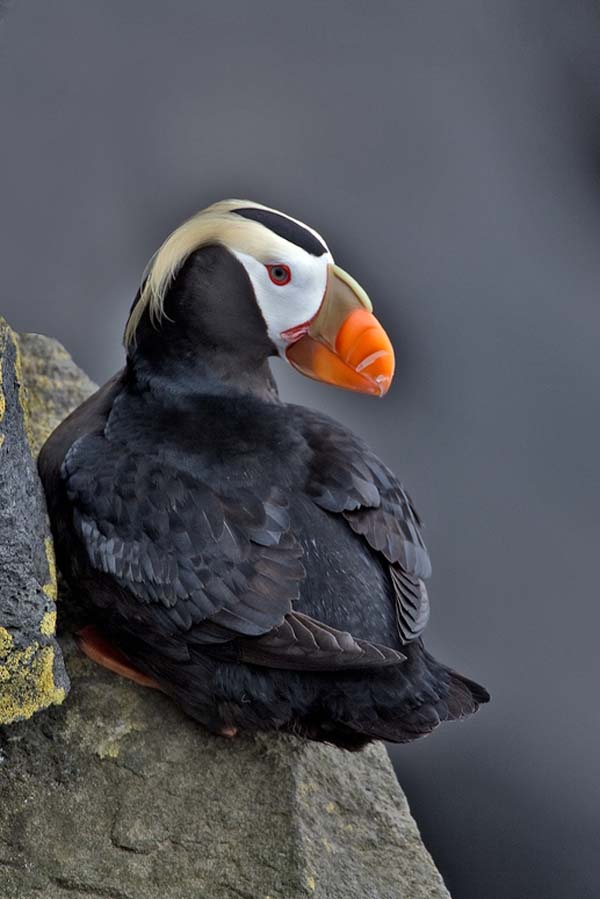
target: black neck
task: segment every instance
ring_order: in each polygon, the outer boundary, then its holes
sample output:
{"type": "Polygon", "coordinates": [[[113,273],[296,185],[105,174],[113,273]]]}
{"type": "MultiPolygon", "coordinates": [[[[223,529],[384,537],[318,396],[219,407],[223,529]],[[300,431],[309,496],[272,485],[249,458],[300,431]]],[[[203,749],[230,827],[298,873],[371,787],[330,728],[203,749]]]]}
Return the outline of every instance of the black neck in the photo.
{"type": "Polygon", "coordinates": [[[137,329],[135,343],[128,352],[128,374],[139,384],[173,396],[216,395],[253,396],[267,402],[278,402],[277,390],[267,359],[277,351],[269,338],[246,271],[236,258],[224,247],[210,246],[195,252],[186,262],[166,295],[162,319],[153,325],[147,310],[143,314],[137,329]]]}
{"type": "Polygon", "coordinates": [[[279,398],[276,384],[267,359],[252,363],[215,348],[199,347],[192,352],[178,344],[176,353],[167,352],[164,342],[159,356],[149,356],[143,349],[135,348],[129,351],[127,361],[128,380],[143,389],[148,389],[174,399],[206,395],[215,396],[251,396],[264,402],[279,403],[279,398]]]}

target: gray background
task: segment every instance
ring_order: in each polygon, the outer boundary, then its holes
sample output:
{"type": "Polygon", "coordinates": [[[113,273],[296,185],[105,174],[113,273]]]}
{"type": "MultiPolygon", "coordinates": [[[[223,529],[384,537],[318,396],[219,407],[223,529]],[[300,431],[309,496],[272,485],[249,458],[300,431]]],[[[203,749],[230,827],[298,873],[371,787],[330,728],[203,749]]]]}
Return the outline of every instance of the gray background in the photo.
{"type": "Polygon", "coordinates": [[[187,215],[219,197],[248,197],[281,208],[321,229],[340,262],[366,286],[397,349],[399,368],[392,390],[383,402],[332,390],[277,366],[284,397],[325,409],[366,437],[405,480],[428,524],[426,535],[434,563],[429,646],[438,656],[487,684],[495,701],[470,723],[445,728],[423,743],[392,750],[397,770],[430,847],[457,899],[599,896],[600,889],[593,831],[598,824],[597,563],[600,554],[598,467],[600,219],[600,16],[594,4],[473,0],[469,2],[248,2],[24,0],[8,7],[0,33],[1,309],[15,327],[57,335],[96,380],[106,379],[121,363],[120,333],[144,263],[166,234],[187,215]]]}

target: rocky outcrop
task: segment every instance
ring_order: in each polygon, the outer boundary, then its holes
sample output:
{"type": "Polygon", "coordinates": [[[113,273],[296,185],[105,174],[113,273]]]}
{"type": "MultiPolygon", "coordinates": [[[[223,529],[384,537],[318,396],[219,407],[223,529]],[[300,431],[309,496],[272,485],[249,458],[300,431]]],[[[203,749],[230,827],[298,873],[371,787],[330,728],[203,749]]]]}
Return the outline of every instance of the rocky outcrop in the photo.
{"type": "Polygon", "coordinates": [[[88,385],[60,345],[35,336],[23,338],[23,345],[4,320],[0,318],[0,725],[29,717],[35,712],[63,699],[68,688],[68,680],[55,636],[57,583],[53,551],[42,488],[37,475],[35,457],[43,439],[70,409],[81,401],[88,385]],[[26,387],[28,379],[32,389],[26,387]]]}
{"type": "Polygon", "coordinates": [[[70,355],[58,341],[39,334],[19,334],[18,341],[20,349],[21,367],[28,411],[28,432],[32,452],[36,456],[49,435],[64,419],[70,413],[97,389],[97,385],[76,365],[70,355]]]}
{"type": "Polygon", "coordinates": [[[381,743],[357,755],[290,737],[269,735],[228,739],[211,736],[182,714],[168,698],[99,669],[78,654],[70,638],[63,640],[73,687],[65,705],[4,732],[0,781],[0,894],[3,899],[89,899],[268,899],[441,899],[448,895],[422,842],[381,743]]]}
{"type": "MultiPolygon", "coordinates": [[[[284,735],[239,736],[231,740],[211,735],[181,713],[165,695],[136,685],[95,666],[79,653],[71,633],[78,625],[77,601],[65,594],[59,598],[59,638],[72,686],[67,701],[29,719],[0,728],[0,899],[312,899],[447,899],[448,894],[420,837],[381,743],[354,754],[284,735]]],[[[0,530],[0,559],[13,561],[0,580],[0,610],[10,645],[0,643],[0,657],[10,659],[20,646],[31,647],[32,659],[47,648],[52,656],[45,680],[37,680],[38,668],[29,664],[30,706],[16,705],[18,714],[7,715],[7,697],[17,695],[0,666],[0,693],[4,698],[5,720],[18,718],[62,698],[68,684],[52,633],[54,581],[48,555],[41,551],[49,535],[32,455],[52,427],[94,388],[56,343],[37,336],[20,338],[23,361],[19,370],[15,336],[4,327],[2,344],[4,413],[3,500],[9,496],[12,511],[0,530]],[[24,379],[29,387],[29,400],[23,400],[24,379]]]]}

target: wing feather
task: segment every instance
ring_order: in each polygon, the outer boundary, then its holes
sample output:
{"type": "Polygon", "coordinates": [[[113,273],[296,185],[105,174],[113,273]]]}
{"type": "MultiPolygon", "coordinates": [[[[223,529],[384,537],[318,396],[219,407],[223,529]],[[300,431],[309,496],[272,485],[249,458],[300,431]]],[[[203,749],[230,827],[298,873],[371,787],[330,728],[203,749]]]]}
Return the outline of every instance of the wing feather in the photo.
{"type": "MultiPolygon", "coordinates": [[[[241,489],[221,494],[185,470],[178,470],[146,454],[137,453],[100,435],[87,435],[74,444],[65,457],[61,472],[73,510],[73,523],[93,570],[111,578],[120,588],[100,590],[102,605],[109,605],[126,630],[144,641],[153,652],[175,653],[178,638],[220,656],[263,666],[313,670],[329,670],[397,664],[406,658],[397,651],[357,639],[293,610],[304,574],[301,546],[291,531],[286,496],[275,486],[263,497],[241,489]]],[[[373,494],[365,480],[365,493],[373,494]]]]}
{"type": "Polygon", "coordinates": [[[429,615],[429,601],[423,580],[431,575],[431,563],[420,532],[422,524],[410,497],[396,477],[359,438],[328,417],[301,407],[293,407],[313,454],[307,490],[317,504],[325,510],[342,515],[355,533],[363,537],[372,549],[381,554],[388,563],[396,601],[396,616],[399,635],[404,642],[416,639],[425,628],[429,615]]]}

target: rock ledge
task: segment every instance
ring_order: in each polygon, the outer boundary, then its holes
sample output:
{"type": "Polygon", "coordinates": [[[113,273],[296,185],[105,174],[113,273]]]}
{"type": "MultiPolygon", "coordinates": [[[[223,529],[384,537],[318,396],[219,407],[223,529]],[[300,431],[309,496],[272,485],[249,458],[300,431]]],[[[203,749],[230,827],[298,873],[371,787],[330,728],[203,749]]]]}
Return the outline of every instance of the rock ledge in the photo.
{"type": "Polygon", "coordinates": [[[0,899],[320,899],[449,899],[445,886],[421,840],[382,744],[354,754],[283,735],[238,736],[231,741],[210,735],[185,716],[163,695],[136,685],[95,666],[79,653],[70,632],[77,622],[76,597],[59,596],[59,642],[53,637],[55,584],[43,502],[32,458],[48,432],[94,388],[57,343],[36,335],[19,338],[24,362],[19,371],[14,334],[0,324],[4,403],[0,422],[12,445],[2,458],[1,498],[19,495],[8,520],[3,508],[0,531],[0,561],[11,562],[0,574],[0,712],[4,724],[64,698],[68,683],[63,658],[73,687],[64,704],[0,729],[0,899]],[[31,659],[28,667],[30,706],[10,707],[16,695],[4,668],[20,646],[47,661],[39,669],[31,659]],[[25,379],[29,389],[29,424],[18,396],[25,379]]]}

